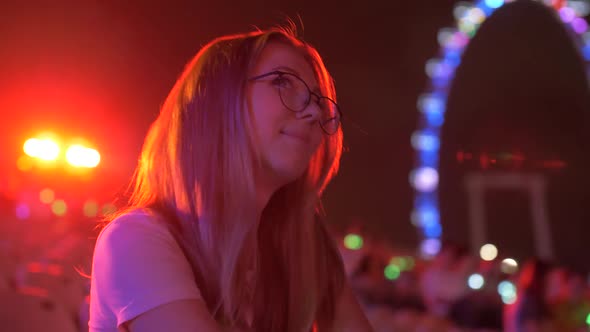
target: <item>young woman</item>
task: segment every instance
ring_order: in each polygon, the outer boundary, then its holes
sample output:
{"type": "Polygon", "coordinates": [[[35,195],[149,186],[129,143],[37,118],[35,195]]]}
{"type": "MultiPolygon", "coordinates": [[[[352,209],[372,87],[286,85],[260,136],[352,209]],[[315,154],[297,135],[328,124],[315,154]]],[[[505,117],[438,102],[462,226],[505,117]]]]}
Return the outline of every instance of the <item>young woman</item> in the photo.
{"type": "Polygon", "coordinates": [[[348,285],[338,251],[325,228],[320,212],[320,197],[325,187],[337,172],[342,148],[341,113],[336,103],[333,82],[318,53],[313,47],[297,38],[292,26],[217,38],[201,49],[178,79],[146,137],[135,177],[135,185],[128,206],[109,221],[97,239],[93,263],[89,327],[91,331],[288,331],[371,331],[370,326],[348,285]]]}

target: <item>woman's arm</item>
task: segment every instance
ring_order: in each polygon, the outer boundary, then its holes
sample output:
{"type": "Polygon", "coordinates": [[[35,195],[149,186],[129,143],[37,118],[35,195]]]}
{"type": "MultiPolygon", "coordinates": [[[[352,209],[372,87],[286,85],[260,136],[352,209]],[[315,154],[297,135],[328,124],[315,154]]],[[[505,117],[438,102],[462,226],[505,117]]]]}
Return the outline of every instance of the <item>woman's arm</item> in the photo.
{"type": "Polygon", "coordinates": [[[159,332],[164,331],[187,332],[224,332],[212,317],[203,301],[191,299],[192,300],[181,300],[162,305],[148,311],[123,324],[127,331],[132,332],[159,332]]]}

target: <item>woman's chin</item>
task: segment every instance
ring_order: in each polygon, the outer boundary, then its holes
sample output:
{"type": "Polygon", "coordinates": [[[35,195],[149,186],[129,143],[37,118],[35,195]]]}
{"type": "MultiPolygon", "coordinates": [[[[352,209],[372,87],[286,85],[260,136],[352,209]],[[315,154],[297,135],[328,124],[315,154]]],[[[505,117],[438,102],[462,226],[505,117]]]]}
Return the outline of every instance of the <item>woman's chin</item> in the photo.
{"type": "Polygon", "coordinates": [[[301,163],[296,163],[290,162],[292,163],[283,163],[276,165],[274,165],[273,170],[274,176],[280,184],[282,186],[292,182],[302,176],[307,166],[301,163]]]}

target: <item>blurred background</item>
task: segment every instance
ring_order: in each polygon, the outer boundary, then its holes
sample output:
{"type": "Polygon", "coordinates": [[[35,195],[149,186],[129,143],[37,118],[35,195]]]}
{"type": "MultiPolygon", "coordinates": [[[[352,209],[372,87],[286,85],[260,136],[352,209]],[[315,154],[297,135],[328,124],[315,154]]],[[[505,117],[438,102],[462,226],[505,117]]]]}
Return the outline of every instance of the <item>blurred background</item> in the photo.
{"type": "Polygon", "coordinates": [[[512,331],[513,322],[531,322],[529,327],[551,331],[587,331],[590,324],[588,294],[589,248],[590,146],[588,64],[590,57],[588,22],[590,3],[584,0],[378,1],[349,2],[333,1],[142,1],[88,1],[5,1],[0,4],[0,216],[0,323],[14,331],[33,331],[38,321],[45,331],[87,330],[88,278],[97,222],[124,202],[119,199],[129,183],[145,133],[184,66],[205,43],[218,36],[281,23],[287,17],[303,24],[303,38],[318,49],[335,80],[339,104],[344,114],[345,151],[339,175],[327,189],[324,200],[329,225],[340,247],[350,280],[377,331],[512,331]]]}

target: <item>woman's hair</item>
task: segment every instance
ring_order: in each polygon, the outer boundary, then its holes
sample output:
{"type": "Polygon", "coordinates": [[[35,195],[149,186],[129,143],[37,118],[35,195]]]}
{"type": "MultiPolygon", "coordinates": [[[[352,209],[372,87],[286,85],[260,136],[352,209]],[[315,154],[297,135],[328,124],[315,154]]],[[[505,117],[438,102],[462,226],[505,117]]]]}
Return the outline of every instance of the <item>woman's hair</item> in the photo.
{"type": "Polygon", "coordinates": [[[298,38],[293,23],[286,26],[217,38],[204,46],[188,64],[171,91],[146,137],[134,178],[134,185],[128,205],[119,215],[135,208],[150,208],[159,213],[176,236],[193,268],[198,286],[209,309],[217,320],[235,325],[244,314],[244,308],[254,304],[254,329],[262,331],[301,331],[310,329],[314,321],[332,322],[334,314],[335,299],[342,286],[344,273],[338,252],[319,217],[321,193],[338,170],[342,147],[342,131],[324,137],[320,146],[301,177],[279,189],[270,199],[259,220],[255,217],[254,202],[256,195],[254,182],[255,168],[258,164],[252,111],[246,107],[245,96],[248,78],[266,44],[278,42],[289,45],[301,53],[313,69],[322,94],[336,100],[333,81],[316,50],[298,38]],[[249,272],[254,274],[253,289],[244,282],[249,272]]]}

